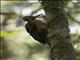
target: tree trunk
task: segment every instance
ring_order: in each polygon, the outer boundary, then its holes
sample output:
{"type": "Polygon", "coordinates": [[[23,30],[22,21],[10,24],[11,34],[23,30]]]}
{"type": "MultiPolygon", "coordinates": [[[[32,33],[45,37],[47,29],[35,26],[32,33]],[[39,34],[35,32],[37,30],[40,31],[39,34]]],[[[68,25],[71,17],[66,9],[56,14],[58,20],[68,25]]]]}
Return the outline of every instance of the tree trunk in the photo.
{"type": "Polygon", "coordinates": [[[71,43],[70,38],[68,26],[68,23],[67,18],[64,11],[64,4],[63,0],[56,1],[56,0],[53,1],[49,0],[43,1],[45,0],[41,0],[41,3],[45,12],[46,16],[47,16],[49,25],[47,26],[49,27],[48,30],[48,36],[51,46],[51,55],[50,53],[51,57],[51,60],[75,60],[74,51],[73,47],[71,43]]]}

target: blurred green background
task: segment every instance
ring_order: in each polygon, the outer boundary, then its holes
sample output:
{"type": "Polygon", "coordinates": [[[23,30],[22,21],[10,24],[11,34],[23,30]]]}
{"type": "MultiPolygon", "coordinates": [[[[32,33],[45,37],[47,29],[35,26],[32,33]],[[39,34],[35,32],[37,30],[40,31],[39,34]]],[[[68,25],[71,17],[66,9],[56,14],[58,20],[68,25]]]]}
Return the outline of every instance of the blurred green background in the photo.
{"type": "MultiPolygon", "coordinates": [[[[41,7],[39,2],[36,0],[32,1],[34,0],[21,1],[23,0],[19,0],[15,1],[0,1],[1,6],[0,17],[0,35],[1,33],[0,40],[0,59],[3,60],[49,60],[49,54],[50,50],[48,46],[45,46],[36,41],[27,33],[25,27],[24,28],[25,24],[25,23],[22,19],[23,16],[28,16],[32,15],[34,16],[40,14],[41,14],[45,15],[44,11],[41,7]]],[[[80,1],[76,0],[74,1],[70,1],[67,3],[67,7],[64,8],[66,9],[64,9],[67,15],[68,20],[69,22],[69,26],[70,30],[71,40],[75,49],[77,60],[80,60],[80,1]]]]}

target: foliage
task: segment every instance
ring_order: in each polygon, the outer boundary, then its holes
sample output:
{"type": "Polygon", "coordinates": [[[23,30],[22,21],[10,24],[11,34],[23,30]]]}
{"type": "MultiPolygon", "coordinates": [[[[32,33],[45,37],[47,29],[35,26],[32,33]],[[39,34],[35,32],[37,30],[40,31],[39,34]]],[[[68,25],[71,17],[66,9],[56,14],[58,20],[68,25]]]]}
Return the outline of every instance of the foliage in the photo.
{"type": "MultiPolygon", "coordinates": [[[[18,1],[1,1],[1,10],[0,14],[1,12],[0,17],[1,15],[3,16],[0,21],[1,30],[0,33],[1,34],[0,39],[1,44],[0,49],[0,55],[3,55],[1,56],[0,57],[0,58],[8,60],[27,60],[25,59],[30,60],[37,60],[39,59],[44,60],[48,60],[49,58],[49,49],[48,51],[49,47],[47,46],[45,46],[34,40],[26,31],[24,27],[25,24],[23,20],[21,20],[22,15],[20,14],[15,13],[20,11],[18,10],[22,11],[20,10],[24,10],[23,9],[28,7],[33,9],[35,11],[32,11],[33,16],[34,15],[41,9],[43,8],[40,7],[39,9],[39,5],[36,5],[39,3],[32,3],[24,1],[20,1],[22,0],[18,1]],[[15,25],[19,23],[19,24],[21,25],[17,26],[15,25]],[[18,9],[14,10],[16,9],[12,9],[18,7],[18,9]],[[20,6],[21,9],[19,9],[20,6]],[[6,23],[6,24],[3,23],[7,22],[6,23]],[[21,23],[22,22],[24,23],[21,23]],[[3,56],[4,55],[6,56],[3,56]]],[[[74,27],[74,23],[75,23],[78,22],[79,24],[80,20],[79,22],[80,19],[78,19],[78,16],[80,16],[80,11],[78,11],[79,7],[79,3],[77,1],[77,3],[67,2],[63,1],[66,3],[64,4],[70,5],[66,8],[68,8],[67,13],[66,11],[67,15],[69,14],[71,17],[68,16],[69,21],[71,27],[72,26],[74,27]],[[73,23],[71,22],[75,22],[73,23]]],[[[71,34],[71,39],[75,49],[76,53],[77,60],[80,60],[80,33],[79,31],[74,33],[72,31],[71,34]]]]}

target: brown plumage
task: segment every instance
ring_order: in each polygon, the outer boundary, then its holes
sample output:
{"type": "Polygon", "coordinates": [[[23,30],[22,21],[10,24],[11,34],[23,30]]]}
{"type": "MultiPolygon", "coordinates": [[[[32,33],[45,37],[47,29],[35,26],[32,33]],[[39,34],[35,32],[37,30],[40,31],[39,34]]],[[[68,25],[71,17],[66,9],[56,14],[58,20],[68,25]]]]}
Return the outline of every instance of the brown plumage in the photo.
{"type": "Polygon", "coordinates": [[[48,44],[50,47],[50,43],[48,42],[47,33],[48,33],[47,28],[48,24],[47,23],[40,20],[36,20],[37,17],[40,16],[40,15],[36,16],[27,16],[23,17],[24,21],[27,21],[28,22],[25,26],[28,33],[36,40],[43,44],[48,44]]]}
{"type": "Polygon", "coordinates": [[[48,24],[47,23],[42,21],[43,20],[36,20],[37,17],[41,15],[36,15],[38,16],[27,16],[23,17],[24,21],[31,22],[33,22],[37,27],[38,31],[42,31],[43,29],[47,29],[48,24]]]}

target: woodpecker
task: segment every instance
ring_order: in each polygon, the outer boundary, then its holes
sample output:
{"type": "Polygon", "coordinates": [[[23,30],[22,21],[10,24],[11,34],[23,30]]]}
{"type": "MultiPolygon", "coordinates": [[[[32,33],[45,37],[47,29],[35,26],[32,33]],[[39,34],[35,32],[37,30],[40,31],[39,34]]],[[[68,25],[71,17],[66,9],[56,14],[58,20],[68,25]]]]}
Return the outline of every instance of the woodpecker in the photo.
{"type": "Polygon", "coordinates": [[[46,44],[48,44],[50,47],[50,44],[47,37],[48,31],[48,27],[47,29],[48,24],[47,23],[42,21],[38,19],[37,21],[36,18],[41,15],[36,15],[38,16],[25,16],[24,15],[23,20],[28,22],[25,26],[26,29],[29,34],[37,41],[45,45],[46,44]]]}

